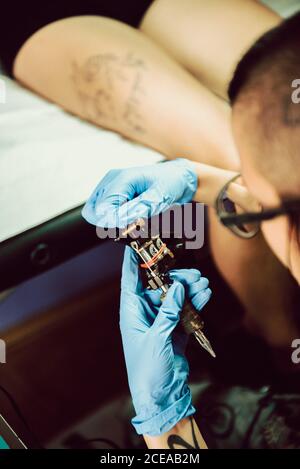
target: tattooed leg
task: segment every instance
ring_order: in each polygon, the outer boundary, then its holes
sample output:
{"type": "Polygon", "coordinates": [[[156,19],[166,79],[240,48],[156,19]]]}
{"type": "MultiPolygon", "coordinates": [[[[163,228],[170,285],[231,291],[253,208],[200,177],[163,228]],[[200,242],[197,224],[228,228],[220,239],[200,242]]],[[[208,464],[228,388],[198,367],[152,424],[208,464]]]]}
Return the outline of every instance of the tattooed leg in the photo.
{"type": "Polygon", "coordinates": [[[77,17],[66,19],[50,24],[33,35],[20,50],[15,61],[14,74],[24,85],[60,105],[65,109],[99,126],[113,130],[133,140],[147,145],[170,157],[184,156],[208,164],[231,169],[238,168],[238,159],[232,136],[230,124],[230,110],[228,104],[219,99],[179,65],[161,48],[139,31],[126,25],[107,18],[95,17],[77,17]]]}
{"type": "Polygon", "coordinates": [[[128,128],[128,133],[133,132],[138,134],[146,132],[146,128],[143,122],[143,116],[140,110],[142,106],[142,101],[146,94],[146,91],[143,84],[144,76],[147,72],[147,66],[143,60],[130,53],[122,57],[115,54],[103,53],[88,58],[82,65],[78,65],[75,60],[72,65],[72,79],[75,89],[82,104],[82,113],[89,121],[96,122],[106,121],[108,127],[113,127],[116,122],[123,120],[123,125],[128,128]],[[117,89],[121,87],[125,88],[122,102],[117,99],[118,95],[117,89]]]}

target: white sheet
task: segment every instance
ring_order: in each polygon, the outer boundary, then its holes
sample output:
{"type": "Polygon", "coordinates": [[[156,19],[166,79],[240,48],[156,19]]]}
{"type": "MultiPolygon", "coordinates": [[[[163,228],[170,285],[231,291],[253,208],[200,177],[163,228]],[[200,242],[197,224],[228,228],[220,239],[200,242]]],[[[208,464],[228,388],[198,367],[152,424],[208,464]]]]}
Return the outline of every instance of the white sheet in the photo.
{"type": "Polygon", "coordinates": [[[103,130],[69,115],[54,105],[47,102],[24,89],[8,78],[0,75],[6,86],[6,104],[0,104],[0,242],[54,217],[84,202],[96,184],[107,171],[112,168],[136,166],[159,161],[162,157],[159,153],[125,140],[115,133],[103,130]]]}
{"type": "Polygon", "coordinates": [[[263,3],[267,5],[274,10],[279,14],[284,17],[287,17],[293,14],[297,11],[300,10],[300,4],[299,0],[262,0],[262,4],[263,3]]]}

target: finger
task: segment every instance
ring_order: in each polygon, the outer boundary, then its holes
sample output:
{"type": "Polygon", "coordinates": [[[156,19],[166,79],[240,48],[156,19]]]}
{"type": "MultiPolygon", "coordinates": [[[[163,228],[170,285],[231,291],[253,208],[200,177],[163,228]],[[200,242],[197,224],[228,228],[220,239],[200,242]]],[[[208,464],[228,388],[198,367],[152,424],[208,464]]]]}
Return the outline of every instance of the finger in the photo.
{"type": "Polygon", "coordinates": [[[155,290],[149,289],[145,289],[144,293],[145,297],[149,303],[155,305],[153,306],[160,307],[162,303],[161,297],[162,293],[162,292],[160,288],[159,288],[155,290]]]}
{"type": "Polygon", "coordinates": [[[154,319],[152,310],[148,306],[139,295],[133,294],[127,291],[122,290],[121,294],[120,303],[120,317],[119,322],[122,335],[127,335],[131,336],[137,332],[146,332],[152,324],[154,319]]]}
{"type": "Polygon", "coordinates": [[[180,314],[182,310],[184,302],[185,294],[184,286],[180,283],[178,281],[174,281],[167,293],[166,297],[163,302],[160,308],[156,318],[152,326],[155,333],[168,337],[172,332],[176,326],[179,320],[180,314]]]}
{"type": "Polygon", "coordinates": [[[137,331],[144,332],[149,328],[153,321],[152,317],[149,317],[147,305],[143,300],[141,293],[143,292],[143,288],[139,270],[138,259],[136,253],[128,246],[126,246],[124,254],[124,261],[123,259],[121,286],[120,311],[120,327],[123,334],[127,332],[137,331]]]}
{"type": "Polygon", "coordinates": [[[115,169],[108,172],[104,177],[98,184],[86,202],[82,210],[82,216],[90,223],[96,225],[99,221],[99,217],[96,212],[97,206],[103,202],[105,198],[104,194],[107,189],[120,174],[120,170],[115,169]]]}
{"type": "Polygon", "coordinates": [[[107,174],[100,182],[95,189],[87,201],[82,211],[82,216],[90,223],[94,225],[108,228],[123,227],[118,224],[118,208],[134,197],[139,191],[140,186],[139,182],[134,180],[135,178],[134,172],[131,177],[132,179],[130,182],[130,176],[128,175],[126,170],[110,170],[107,174]]]}
{"type": "Polygon", "coordinates": [[[200,292],[208,288],[209,284],[209,280],[205,277],[201,277],[197,282],[191,283],[192,284],[188,285],[187,292],[188,296],[192,298],[194,296],[200,292]]]}
{"type": "MultiPolygon", "coordinates": [[[[193,294],[198,293],[200,286],[204,289],[207,288],[209,282],[206,278],[202,277],[200,271],[196,269],[171,269],[168,273],[172,281],[176,280],[181,283],[186,287],[186,291],[189,296],[193,294]],[[194,288],[194,283],[197,283],[198,281],[201,283],[194,288]]],[[[161,299],[160,299],[162,292],[159,288],[156,290],[149,290],[145,291],[145,294],[154,305],[159,306],[161,303],[161,299]]]]}
{"type": "Polygon", "coordinates": [[[204,289],[208,287],[208,281],[206,278],[202,277],[200,271],[196,269],[175,269],[169,272],[171,280],[176,280],[182,283],[185,287],[186,293],[188,297],[191,297],[197,293],[198,293],[199,289],[203,288],[204,289]]]}
{"type": "Polygon", "coordinates": [[[131,247],[127,246],[126,245],[124,253],[124,257],[122,269],[121,288],[122,290],[139,295],[143,290],[142,282],[141,278],[140,273],[138,258],[136,254],[131,247]]]}
{"type": "Polygon", "coordinates": [[[188,286],[200,280],[201,276],[201,272],[199,270],[195,269],[173,269],[169,271],[169,275],[172,280],[176,280],[183,284],[184,286],[188,286]]]}
{"type": "Polygon", "coordinates": [[[212,294],[212,292],[210,288],[203,289],[201,288],[194,296],[190,297],[193,305],[194,306],[196,310],[201,311],[210,299],[212,294]]]}
{"type": "MultiPolygon", "coordinates": [[[[202,277],[200,272],[196,269],[171,269],[168,273],[172,281],[176,280],[184,285],[187,289],[187,293],[198,293],[199,289],[199,285],[203,287],[203,289],[208,287],[208,281],[206,278],[202,277]],[[199,280],[200,284],[193,289],[194,283],[197,283],[199,280]]],[[[150,301],[156,306],[161,306],[161,296],[162,292],[160,288],[156,290],[146,290],[145,294],[150,301]]]]}
{"type": "Polygon", "coordinates": [[[158,185],[153,185],[153,186],[133,199],[126,203],[125,203],[119,208],[117,213],[119,226],[126,226],[131,223],[135,221],[139,218],[149,218],[165,211],[170,207],[170,198],[163,194],[158,185]]]}

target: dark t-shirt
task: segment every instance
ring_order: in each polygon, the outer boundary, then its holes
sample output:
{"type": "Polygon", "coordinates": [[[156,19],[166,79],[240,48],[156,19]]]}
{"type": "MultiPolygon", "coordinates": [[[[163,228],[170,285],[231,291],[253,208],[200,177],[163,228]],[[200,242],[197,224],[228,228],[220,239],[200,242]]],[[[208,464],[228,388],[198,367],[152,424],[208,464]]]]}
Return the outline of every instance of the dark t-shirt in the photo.
{"type": "Polygon", "coordinates": [[[97,15],[113,18],[136,27],[138,26],[145,12],[153,0],[58,0],[50,1],[26,0],[18,2],[7,0],[1,5],[0,12],[0,60],[6,72],[11,75],[13,61],[19,49],[32,34],[44,26],[57,20],[73,16],[88,15],[97,15]]]}

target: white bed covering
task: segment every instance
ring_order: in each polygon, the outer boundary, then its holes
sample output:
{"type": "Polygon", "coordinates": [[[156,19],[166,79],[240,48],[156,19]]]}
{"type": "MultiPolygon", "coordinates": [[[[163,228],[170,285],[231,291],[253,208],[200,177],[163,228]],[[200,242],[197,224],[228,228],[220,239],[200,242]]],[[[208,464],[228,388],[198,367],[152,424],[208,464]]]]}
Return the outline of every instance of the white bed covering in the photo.
{"type": "Polygon", "coordinates": [[[39,224],[83,203],[97,183],[109,169],[142,165],[159,161],[162,157],[159,153],[121,138],[118,134],[98,128],[66,113],[58,107],[36,96],[5,76],[0,75],[5,84],[6,92],[6,103],[0,103],[0,242],[39,224]]]}

